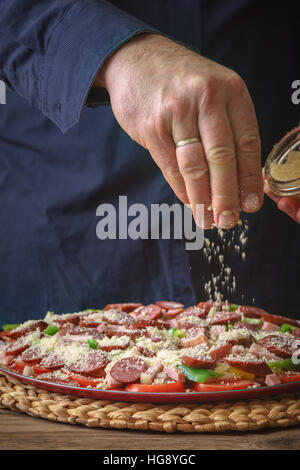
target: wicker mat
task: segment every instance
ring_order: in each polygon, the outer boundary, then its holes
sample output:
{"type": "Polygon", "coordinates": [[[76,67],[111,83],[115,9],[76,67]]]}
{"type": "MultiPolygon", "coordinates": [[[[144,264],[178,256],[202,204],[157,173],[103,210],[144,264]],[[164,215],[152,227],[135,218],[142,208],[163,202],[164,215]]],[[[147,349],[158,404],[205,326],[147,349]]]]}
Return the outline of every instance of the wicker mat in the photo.
{"type": "Polygon", "coordinates": [[[77,397],[45,391],[20,382],[8,376],[0,375],[0,408],[7,408],[33,416],[59,422],[74,424],[80,424],[91,427],[126,429],[146,431],[150,430],[170,433],[178,431],[191,433],[260,430],[266,428],[283,428],[300,424],[300,392],[287,394],[270,398],[255,399],[244,401],[195,404],[159,404],[140,403],[134,404],[77,397]]]}

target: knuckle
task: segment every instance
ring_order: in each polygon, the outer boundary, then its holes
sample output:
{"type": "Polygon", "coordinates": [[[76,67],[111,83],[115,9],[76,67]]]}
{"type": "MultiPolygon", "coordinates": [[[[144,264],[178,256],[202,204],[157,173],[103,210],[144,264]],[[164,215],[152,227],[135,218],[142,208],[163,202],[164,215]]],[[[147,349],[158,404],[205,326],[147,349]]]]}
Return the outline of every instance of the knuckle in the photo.
{"type": "Polygon", "coordinates": [[[261,142],[259,136],[257,135],[244,135],[242,136],[241,136],[238,142],[238,150],[243,153],[256,155],[260,153],[261,146],[261,142]]]}
{"type": "Polygon", "coordinates": [[[227,80],[227,84],[233,89],[234,93],[239,93],[237,94],[244,93],[246,89],[245,81],[244,83],[243,79],[235,72],[232,72],[228,77],[227,80]]]}
{"type": "Polygon", "coordinates": [[[232,165],[235,161],[235,153],[234,149],[228,146],[218,146],[207,150],[206,155],[207,161],[211,164],[215,166],[225,166],[232,165]]]}
{"type": "Polygon", "coordinates": [[[208,168],[206,164],[198,164],[196,165],[183,165],[181,169],[182,174],[184,178],[185,179],[191,181],[197,181],[202,180],[207,177],[208,173],[208,168]]]}
{"type": "Polygon", "coordinates": [[[164,174],[167,179],[172,181],[181,180],[182,178],[181,174],[178,168],[178,167],[170,165],[164,168],[163,171],[164,174]]]}

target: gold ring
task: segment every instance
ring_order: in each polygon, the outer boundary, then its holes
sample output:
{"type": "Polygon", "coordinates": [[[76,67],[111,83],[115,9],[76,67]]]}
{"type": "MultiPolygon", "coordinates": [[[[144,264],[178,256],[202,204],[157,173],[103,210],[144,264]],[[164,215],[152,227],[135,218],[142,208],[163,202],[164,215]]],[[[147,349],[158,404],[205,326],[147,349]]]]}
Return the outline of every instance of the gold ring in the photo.
{"type": "Polygon", "coordinates": [[[180,142],[175,143],[176,148],[182,147],[193,143],[199,142],[201,141],[199,137],[194,137],[192,138],[191,138],[179,141],[180,142]]]}

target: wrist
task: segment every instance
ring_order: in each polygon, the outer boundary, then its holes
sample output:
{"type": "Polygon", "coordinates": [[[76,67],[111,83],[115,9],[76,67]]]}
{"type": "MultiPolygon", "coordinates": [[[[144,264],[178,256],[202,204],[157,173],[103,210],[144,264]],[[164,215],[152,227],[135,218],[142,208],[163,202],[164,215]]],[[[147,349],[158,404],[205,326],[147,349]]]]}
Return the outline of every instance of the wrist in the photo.
{"type": "Polygon", "coordinates": [[[116,79],[119,78],[124,66],[128,70],[131,64],[136,65],[141,57],[147,52],[149,44],[158,40],[161,39],[169,40],[158,34],[143,32],[132,38],[127,42],[121,46],[108,57],[99,71],[92,86],[105,88],[109,91],[112,87],[116,79]]]}

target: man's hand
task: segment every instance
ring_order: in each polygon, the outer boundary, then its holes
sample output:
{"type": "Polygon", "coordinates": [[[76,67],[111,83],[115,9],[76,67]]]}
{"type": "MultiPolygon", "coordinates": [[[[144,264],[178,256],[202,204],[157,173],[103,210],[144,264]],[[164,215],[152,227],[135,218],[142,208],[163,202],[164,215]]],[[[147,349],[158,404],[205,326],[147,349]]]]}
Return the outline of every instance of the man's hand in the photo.
{"type": "Polygon", "coordinates": [[[121,127],[137,142],[147,149],[161,170],[165,178],[184,204],[205,204],[205,228],[210,228],[214,219],[215,223],[222,228],[230,228],[237,222],[240,208],[248,212],[254,212],[260,208],[263,200],[263,184],[261,172],[259,132],[253,104],[246,86],[241,78],[234,72],[162,36],[153,34],[142,34],[131,40],[116,51],[106,62],[96,78],[94,86],[106,87],[110,95],[113,112],[121,127]],[[202,141],[177,148],[175,142],[198,136],[202,141]]]}
{"type": "Polygon", "coordinates": [[[285,213],[295,221],[300,224],[300,199],[292,197],[281,197],[274,194],[271,190],[264,175],[263,174],[264,180],[264,191],[276,204],[279,210],[285,213]]]}

